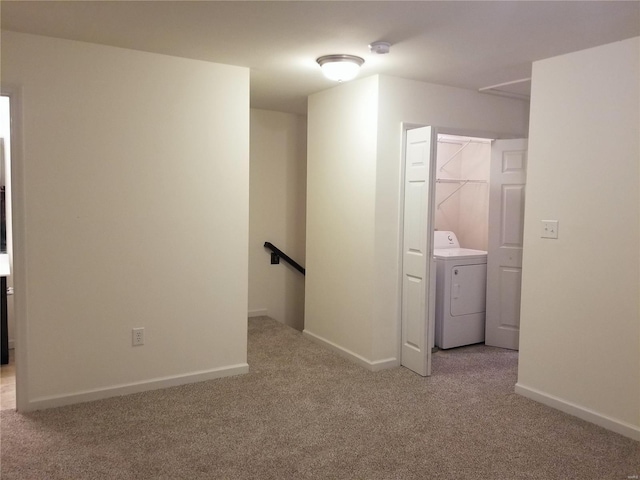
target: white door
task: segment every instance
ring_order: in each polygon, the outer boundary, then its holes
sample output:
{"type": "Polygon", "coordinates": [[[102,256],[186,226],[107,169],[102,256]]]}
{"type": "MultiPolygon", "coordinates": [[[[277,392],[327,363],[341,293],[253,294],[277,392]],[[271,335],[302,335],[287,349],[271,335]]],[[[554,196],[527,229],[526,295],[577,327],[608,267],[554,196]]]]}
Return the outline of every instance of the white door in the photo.
{"type": "Polygon", "coordinates": [[[432,159],[435,159],[435,132],[431,126],[406,131],[404,198],[404,217],[402,263],[401,364],[422,376],[431,375],[431,352],[435,315],[435,303],[432,293],[432,275],[436,272],[433,263],[432,226],[433,208],[429,208],[433,202],[433,189],[431,183],[432,159]]]}
{"type": "Polygon", "coordinates": [[[489,223],[487,270],[487,290],[485,344],[505,348],[517,350],[519,346],[520,301],[522,270],[522,257],[527,151],[527,139],[516,139],[514,140],[497,140],[493,143],[490,174],[489,223]]]}

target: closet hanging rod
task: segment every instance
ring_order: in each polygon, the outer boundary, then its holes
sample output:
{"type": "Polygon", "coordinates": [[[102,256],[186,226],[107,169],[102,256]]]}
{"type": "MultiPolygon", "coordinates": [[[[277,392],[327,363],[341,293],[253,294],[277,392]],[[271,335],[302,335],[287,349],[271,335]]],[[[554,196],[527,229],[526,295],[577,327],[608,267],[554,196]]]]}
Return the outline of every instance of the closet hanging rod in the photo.
{"type": "MultiPolygon", "coordinates": [[[[437,140],[438,143],[444,143],[449,144],[460,145],[466,140],[457,140],[449,138],[442,138],[437,140]]],[[[468,139],[467,142],[478,144],[490,144],[494,141],[491,139],[480,139],[476,140],[472,139],[468,139]]]]}
{"type": "Polygon", "coordinates": [[[468,140],[465,144],[452,155],[451,156],[438,170],[442,171],[446,165],[450,162],[461,152],[471,143],[471,140],[468,140]]]}
{"type": "Polygon", "coordinates": [[[485,184],[489,182],[486,180],[461,179],[436,179],[436,183],[464,183],[485,184]]]}
{"type": "Polygon", "coordinates": [[[457,188],[441,201],[437,204],[437,209],[450,198],[460,190],[466,185],[470,183],[485,184],[489,183],[485,180],[458,180],[440,179],[436,179],[436,182],[443,183],[461,183],[457,188]]]}

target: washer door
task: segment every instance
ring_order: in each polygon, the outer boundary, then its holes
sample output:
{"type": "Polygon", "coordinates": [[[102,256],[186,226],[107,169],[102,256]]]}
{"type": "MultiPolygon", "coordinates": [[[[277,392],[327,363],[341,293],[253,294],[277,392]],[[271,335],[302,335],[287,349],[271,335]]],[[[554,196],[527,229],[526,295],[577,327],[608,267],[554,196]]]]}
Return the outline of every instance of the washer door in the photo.
{"type": "Polygon", "coordinates": [[[486,306],[486,279],[487,271],[486,264],[478,264],[474,265],[458,265],[451,267],[451,300],[450,311],[452,316],[458,316],[485,312],[486,306]]]}

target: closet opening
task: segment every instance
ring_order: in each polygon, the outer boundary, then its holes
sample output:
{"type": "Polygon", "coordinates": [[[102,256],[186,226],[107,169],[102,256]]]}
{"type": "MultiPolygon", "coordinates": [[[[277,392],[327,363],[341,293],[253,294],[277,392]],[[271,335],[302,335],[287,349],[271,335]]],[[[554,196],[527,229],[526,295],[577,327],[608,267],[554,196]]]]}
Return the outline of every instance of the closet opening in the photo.
{"type": "Polygon", "coordinates": [[[434,260],[436,265],[435,308],[435,332],[433,348],[446,349],[485,342],[488,231],[489,227],[489,188],[492,139],[439,134],[437,138],[435,178],[435,199],[433,245],[434,260]]]}
{"type": "Polygon", "coordinates": [[[431,375],[431,353],[479,344],[514,350],[519,349],[519,323],[527,149],[526,139],[507,140],[444,133],[433,127],[407,126],[404,151],[403,219],[401,298],[401,364],[423,376],[431,375]]]}
{"type": "Polygon", "coordinates": [[[16,409],[16,378],[14,346],[15,332],[15,319],[13,313],[13,295],[12,258],[13,254],[12,231],[11,195],[11,104],[9,96],[1,95],[0,100],[0,311],[1,315],[0,336],[1,390],[0,409],[16,409]]]}

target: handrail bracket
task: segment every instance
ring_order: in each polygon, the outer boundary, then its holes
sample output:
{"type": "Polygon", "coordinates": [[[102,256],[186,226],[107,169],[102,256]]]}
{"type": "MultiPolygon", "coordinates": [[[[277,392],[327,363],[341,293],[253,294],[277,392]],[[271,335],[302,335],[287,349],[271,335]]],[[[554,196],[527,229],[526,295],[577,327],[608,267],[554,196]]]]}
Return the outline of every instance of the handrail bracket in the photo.
{"type": "Polygon", "coordinates": [[[286,254],[281,250],[269,242],[265,242],[264,247],[271,250],[271,264],[280,264],[280,258],[284,260],[297,270],[304,275],[306,275],[306,271],[304,267],[303,267],[286,254]]]}

